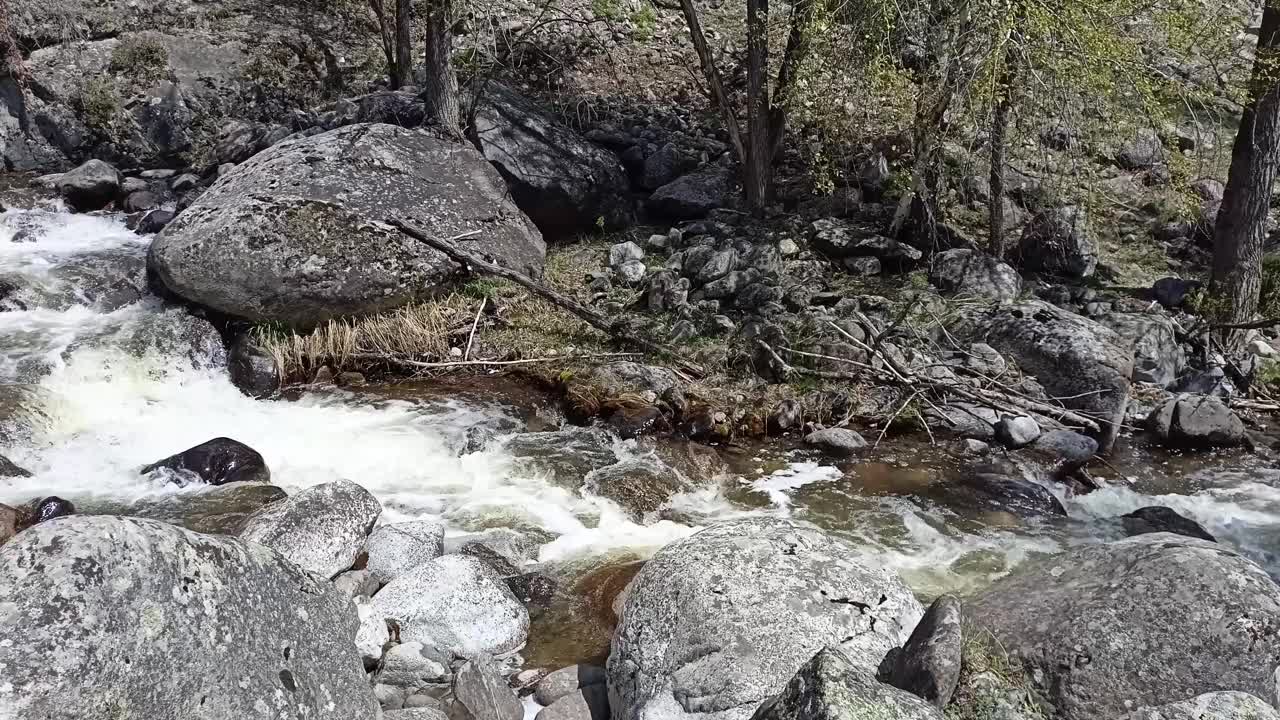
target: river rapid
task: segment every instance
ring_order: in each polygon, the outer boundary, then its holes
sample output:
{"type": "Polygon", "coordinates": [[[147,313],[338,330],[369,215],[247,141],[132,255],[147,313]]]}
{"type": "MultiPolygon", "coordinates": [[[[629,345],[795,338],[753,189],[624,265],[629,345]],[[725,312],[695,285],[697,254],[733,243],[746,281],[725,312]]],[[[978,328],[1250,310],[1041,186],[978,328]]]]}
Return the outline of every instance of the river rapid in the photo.
{"type": "Polygon", "coordinates": [[[1023,522],[1005,514],[968,514],[930,499],[929,489],[961,462],[955,455],[913,438],[890,438],[860,459],[838,463],[785,443],[704,450],[672,441],[623,441],[605,431],[566,425],[551,402],[506,381],[396,385],[348,391],[331,388],[303,389],[276,400],[251,400],[230,384],[219,343],[185,333],[186,310],[168,307],[141,289],[148,240],[127,230],[121,216],[70,215],[52,204],[0,213],[0,384],[0,451],[33,475],[0,480],[0,502],[16,504],[37,496],[60,495],[89,512],[125,512],[195,501],[206,488],[177,488],[139,475],[139,467],[219,435],[239,439],[264,455],[275,484],[288,491],[345,478],[367,487],[383,504],[385,522],[432,515],[447,521],[452,541],[479,533],[524,539],[529,563],[560,579],[574,600],[536,620],[528,654],[547,662],[588,658],[607,632],[573,629],[591,614],[592,583],[618,583],[630,563],[716,519],[768,512],[811,521],[847,538],[874,560],[895,568],[925,599],[945,591],[972,592],[1033,556],[1124,535],[1117,516],[1146,505],[1167,505],[1201,523],[1219,538],[1280,575],[1280,476],[1269,453],[1169,456],[1129,438],[1099,474],[1107,487],[1083,497],[1063,497],[1069,518],[1023,522]],[[677,488],[659,507],[637,510],[595,492],[608,478],[650,477],[677,488]],[[493,438],[479,451],[465,452],[478,427],[493,438]]]}

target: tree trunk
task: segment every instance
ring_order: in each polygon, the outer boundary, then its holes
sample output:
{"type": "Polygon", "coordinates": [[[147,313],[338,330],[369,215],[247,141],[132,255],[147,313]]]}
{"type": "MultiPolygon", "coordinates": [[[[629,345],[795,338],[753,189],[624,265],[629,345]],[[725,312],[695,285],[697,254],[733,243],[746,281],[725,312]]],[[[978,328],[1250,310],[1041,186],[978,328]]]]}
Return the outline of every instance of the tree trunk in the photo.
{"type": "Polygon", "coordinates": [[[382,49],[387,63],[389,83],[393,89],[397,88],[398,66],[394,42],[393,32],[383,0],[369,0],[369,6],[373,14],[378,27],[382,49]]]}
{"type": "Polygon", "coordinates": [[[780,153],[785,135],[787,115],[787,104],[793,86],[798,75],[797,71],[808,57],[810,25],[813,17],[816,0],[795,0],[789,25],[788,40],[775,84],[771,102],[769,127],[770,157],[776,160],[780,153]]]}
{"type": "Polygon", "coordinates": [[[747,124],[746,159],[743,175],[744,192],[748,211],[757,216],[762,215],[769,198],[772,173],[772,162],[769,126],[769,112],[770,104],[767,74],[768,52],[768,0],[747,0],[747,124]]]}
{"type": "Polygon", "coordinates": [[[938,227],[942,221],[939,203],[943,193],[943,141],[946,129],[947,114],[955,97],[965,91],[972,75],[961,67],[972,29],[967,4],[946,0],[932,0],[929,23],[933,58],[918,80],[919,95],[913,129],[913,150],[914,156],[911,189],[900,201],[891,225],[890,233],[897,238],[907,230],[911,233],[910,244],[930,252],[943,249],[938,227]]]}
{"type": "MultiPolygon", "coordinates": [[[[1245,107],[1234,144],[1226,188],[1215,226],[1215,244],[1210,294],[1215,300],[1216,321],[1223,323],[1241,323],[1252,319],[1258,308],[1266,221],[1271,193],[1280,162],[1280,80],[1277,63],[1280,59],[1280,7],[1275,0],[1268,0],[1264,12],[1251,84],[1251,102],[1245,107]]],[[[1228,331],[1225,339],[1230,347],[1239,347],[1244,336],[1241,331],[1228,331]]]]}
{"type": "MultiPolygon", "coordinates": [[[[1006,252],[1004,203],[1005,187],[1004,178],[1006,163],[1006,149],[1008,122],[1013,103],[1014,84],[1016,80],[1018,59],[1016,44],[1020,37],[1016,30],[1012,30],[1005,39],[1006,45],[996,89],[997,96],[993,111],[990,142],[989,235],[989,252],[998,259],[1003,259],[1006,252]]],[[[1013,19],[1015,26],[1021,22],[1020,14],[1013,19]]]]}
{"type": "Polygon", "coordinates": [[[413,84],[412,11],[413,7],[412,0],[396,0],[395,27],[395,53],[396,57],[392,81],[392,89],[398,89],[413,84]]]}
{"type": "Polygon", "coordinates": [[[451,62],[453,9],[451,0],[430,0],[425,25],[426,45],[423,94],[427,121],[458,137],[462,136],[460,128],[460,111],[457,81],[451,62]]]}

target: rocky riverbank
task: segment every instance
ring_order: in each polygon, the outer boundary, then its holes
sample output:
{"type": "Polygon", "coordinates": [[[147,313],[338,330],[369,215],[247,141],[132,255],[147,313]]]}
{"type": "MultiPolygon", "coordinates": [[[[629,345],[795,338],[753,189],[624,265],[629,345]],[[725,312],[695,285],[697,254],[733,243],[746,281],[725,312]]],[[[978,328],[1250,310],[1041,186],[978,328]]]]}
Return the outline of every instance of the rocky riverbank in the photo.
{"type": "Polygon", "coordinates": [[[778,196],[759,217],[743,212],[730,138],[682,78],[694,55],[670,11],[648,6],[595,42],[605,3],[569,3],[567,21],[544,25],[532,5],[458,22],[468,79],[465,138],[431,127],[417,89],[388,90],[366,72],[360,23],[279,4],[270,12],[224,3],[12,2],[25,73],[0,80],[0,474],[0,718],[399,718],[403,720],[813,720],[1141,720],[1279,718],[1280,501],[1271,428],[1280,326],[1251,330],[1246,357],[1223,356],[1209,339],[1199,281],[1221,195],[1217,127],[1194,118],[1099,147],[1057,118],[1030,118],[1012,145],[1003,211],[1011,252],[994,258],[977,239],[990,195],[979,131],[945,147],[950,219],[933,240],[888,231],[909,174],[902,138],[853,134],[838,160],[815,156],[800,125],[778,154],[778,196]],[[507,71],[471,66],[485,38],[498,38],[507,71]],[[602,81],[615,54],[628,77],[602,81]]]}

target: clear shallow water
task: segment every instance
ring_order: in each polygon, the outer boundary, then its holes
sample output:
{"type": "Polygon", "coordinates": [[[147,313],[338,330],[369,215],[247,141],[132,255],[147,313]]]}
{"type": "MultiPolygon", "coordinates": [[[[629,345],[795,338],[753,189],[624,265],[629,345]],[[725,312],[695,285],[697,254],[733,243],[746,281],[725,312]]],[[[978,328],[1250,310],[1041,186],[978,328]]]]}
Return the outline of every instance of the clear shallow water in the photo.
{"type": "Polygon", "coordinates": [[[0,409],[18,386],[26,398],[24,420],[0,431],[0,451],[34,473],[31,478],[0,480],[0,502],[13,503],[55,493],[86,505],[139,503],[201,490],[166,487],[138,475],[138,467],[221,434],[244,441],[264,455],[276,484],[289,491],[341,478],[361,483],[381,499],[387,522],[426,515],[446,518],[454,535],[514,527],[537,540],[531,559],[550,564],[578,603],[568,616],[608,622],[593,594],[617,580],[609,573],[716,519],[768,512],[813,521],[851,540],[873,559],[896,568],[923,595],[978,589],[1029,557],[1123,535],[1116,516],[1145,505],[1164,504],[1196,519],[1223,540],[1277,571],[1275,552],[1280,535],[1280,474],[1263,458],[1227,454],[1194,460],[1166,457],[1141,448],[1123,450],[1112,460],[1125,478],[1091,495],[1065,499],[1071,518],[1024,522],[1004,513],[963,513],[931,499],[931,489],[959,464],[954,456],[911,440],[889,439],[865,459],[837,464],[806,451],[775,447],[708,451],[672,442],[622,441],[600,430],[563,426],[555,409],[503,384],[424,388],[414,384],[360,391],[312,390],[279,400],[259,401],[240,395],[217,364],[183,350],[136,346],[138,323],[155,322],[164,309],[154,297],[109,310],[85,288],[110,283],[117,267],[134,273],[146,254],[146,240],[127,231],[118,217],[72,216],[51,210],[0,213],[0,277],[40,289],[22,294],[25,308],[0,311],[0,409]],[[637,488],[665,487],[661,502],[641,510],[616,500],[637,488]],[[494,437],[480,452],[460,454],[473,427],[489,428],[494,437]]]}

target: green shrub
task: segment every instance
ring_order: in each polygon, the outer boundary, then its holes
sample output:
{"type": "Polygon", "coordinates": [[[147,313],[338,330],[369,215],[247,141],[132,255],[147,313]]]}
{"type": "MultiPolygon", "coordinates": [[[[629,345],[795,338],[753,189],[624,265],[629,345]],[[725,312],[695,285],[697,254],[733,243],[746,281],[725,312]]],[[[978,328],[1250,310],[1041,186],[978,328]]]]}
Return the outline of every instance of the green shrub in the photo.
{"type": "Polygon", "coordinates": [[[168,52],[165,46],[155,39],[144,35],[134,35],[121,40],[112,51],[109,68],[112,73],[122,75],[140,85],[149,85],[165,78],[169,72],[168,52]]]}
{"type": "Polygon", "coordinates": [[[109,133],[115,130],[122,103],[113,79],[100,76],[84,80],[77,94],[75,104],[80,114],[81,118],[90,129],[105,133],[109,133]]]}

